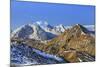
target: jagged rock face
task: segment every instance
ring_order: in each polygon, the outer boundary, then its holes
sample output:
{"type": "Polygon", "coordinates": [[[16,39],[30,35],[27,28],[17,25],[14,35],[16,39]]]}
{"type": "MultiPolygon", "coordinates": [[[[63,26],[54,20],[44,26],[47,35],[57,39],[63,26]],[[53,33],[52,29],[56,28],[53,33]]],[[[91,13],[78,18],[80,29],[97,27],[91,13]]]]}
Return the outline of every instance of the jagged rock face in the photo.
{"type": "MultiPolygon", "coordinates": [[[[77,52],[84,52],[90,55],[91,56],[95,56],[95,38],[91,36],[89,32],[86,28],[81,25],[78,24],[78,25],[73,26],[72,28],[68,29],[61,35],[56,38],[52,39],[49,43],[48,41],[48,45],[45,49],[45,51],[52,54],[56,54],[62,56],[66,59],[70,61],[71,62],[75,62],[78,60],[74,60],[74,61],[68,58],[70,55],[66,57],[65,54],[68,55],[66,54],[68,53],[64,53],[70,50],[72,50],[76,51],[76,54],[77,55],[79,54],[77,52]],[[63,52],[64,54],[62,54],[63,52]]],[[[74,56],[75,54],[75,53],[73,54],[74,56]]],[[[77,57],[76,57],[77,59],[79,58],[77,57]]],[[[73,55],[72,57],[74,57],[73,55]]]]}

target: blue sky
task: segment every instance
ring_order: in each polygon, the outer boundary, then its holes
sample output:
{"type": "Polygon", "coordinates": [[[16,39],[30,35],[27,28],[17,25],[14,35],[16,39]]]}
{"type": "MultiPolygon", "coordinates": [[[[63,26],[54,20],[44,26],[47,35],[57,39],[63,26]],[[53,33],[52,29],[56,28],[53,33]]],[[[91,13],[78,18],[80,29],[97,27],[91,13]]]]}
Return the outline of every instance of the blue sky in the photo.
{"type": "Polygon", "coordinates": [[[11,28],[14,29],[15,29],[20,26],[24,24],[33,23],[37,21],[47,21],[49,24],[54,25],[62,24],[67,26],[68,25],[81,24],[90,25],[95,23],[95,6],[85,6],[81,5],[65,4],[67,5],[63,4],[54,4],[46,3],[30,2],[26,2],[12,1],[11,4],[11,28]]]}

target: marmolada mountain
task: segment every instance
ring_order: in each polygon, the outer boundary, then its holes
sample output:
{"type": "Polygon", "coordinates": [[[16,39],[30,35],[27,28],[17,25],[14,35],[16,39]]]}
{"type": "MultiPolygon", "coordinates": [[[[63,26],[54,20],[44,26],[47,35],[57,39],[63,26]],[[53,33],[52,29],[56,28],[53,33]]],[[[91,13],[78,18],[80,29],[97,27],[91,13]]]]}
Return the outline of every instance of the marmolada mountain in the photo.
{"type": "Polygon", "coordinates": [[[15,30],[11,32],[11,64],[14,65],[30,65],[45,64],[49,64],[66,63],[84,62],[88,62],[95,61],[95,34],[94,25],[82,25],[78,24],[70,26],[64,26],[61,24],[57,26],[52,26],[48,24],[44,25],[40,25],[35,23],[36,24],[28,24],[21,26],[15,30]]]}

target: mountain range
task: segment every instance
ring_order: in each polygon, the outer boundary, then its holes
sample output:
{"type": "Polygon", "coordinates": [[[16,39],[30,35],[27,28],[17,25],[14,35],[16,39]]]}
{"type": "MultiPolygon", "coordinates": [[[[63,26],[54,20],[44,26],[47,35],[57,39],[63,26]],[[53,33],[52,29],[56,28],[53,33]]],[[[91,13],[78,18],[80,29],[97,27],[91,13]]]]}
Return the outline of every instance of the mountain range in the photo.
{"type": "MultiPolygon", "coordinates": [[[[94,25],[82,25],[78,24],[70,26],[65,26],[61,24],[57,26],[52,26],[48,24],[44,25],[43,26],[35,23],[36,24],[27,24],[22,26],[11,32],[11,60],[14,60],[10,62],[14,63],[17,63],[15,62],[14,62],[15,60],[19,63],[22,61],[19,61],[22,59],[17,59],[17,60],[15,59],[19,57],[22,57],[20,58],[27,57],[26,55],[29,55],[31,59],[33,57],[35,56],[33,55],[37,55],[41,58],[36,57],[31,60],[34,60],[34,62],[31,62],[31,64],[46,64],[61,63],[78,62],[82,62],[95,61],[95,32],[94,25]],[[16,55],[22,55],[23,52],[21,51],[26,51],[24,50],[29,50],[31,51],[29,52],[25,52],[25,54],[22,56],[18,56],[16,55]],[[56,59],[57,57],[62,59],[64,61],[60,61],[56,59]],[[23,47],[21,47],[22,44],[26,45],[23,47]],[[31,54],[29,53],[34,52],[35,52],[35,54],[31,54]],[[43,61],[44,58],[44,62],[42,63],[40,62],[43,61]],[[30,49],[35,49],[36,50],[30,50],[30,49]],[[31,48],[26,48],[27,46],[31,48]],[[22,53],[21,54],[17,53],[20,52],[22,53]],[[47,60],[47,56],[48,58],[48,63],[47,60]],[[40,60],[40,61],[37,61],[37,59],[40,60]],[[18,49],[19,47],[20,49],[20,50],[18,49]],[[15,54],[16,51],[17,54],[15,54]],[[53,58],[50,57],[52,56],[53,58]],[[14,50],[12,50],[13,48],[14,50]],[[13,51],[15,50],[15,52],[13,51]],[[28,54],[26,53],[28,53],[30,54],[28,54]],[[50,62],[49,60],[50,58],[50,62]],[[23,49],[24,48],[26,49],[23,49]],[[36,52],[37,51],[39,52],[36,52]],[[35,63],[36,62],[38,63],[35,63]]],[[[24,62],[21,63],[23,63],[27,64],[25,63],[28,61],[30,62],[30,60],[23,60],[24,62]]]]}
{"type": "MultiPolygon", "coordinates": [[[[45,26],[41,25],[35,23],[33,24],[29,24],[23,25],[18,28],[12,32],[11,33],[11,38],[20,38],[25,39],[29,38],[30,39],[43,40],[49,40],[59,35],[64,32],[67,28],[71,28],[73,26],[65,26],[61,24],[57,26],[52,26],[48,24],[43,25],[45,26]]],[[[92,32],[94,32],[94,26],[92,25],[83,25],[92,32]]]]}

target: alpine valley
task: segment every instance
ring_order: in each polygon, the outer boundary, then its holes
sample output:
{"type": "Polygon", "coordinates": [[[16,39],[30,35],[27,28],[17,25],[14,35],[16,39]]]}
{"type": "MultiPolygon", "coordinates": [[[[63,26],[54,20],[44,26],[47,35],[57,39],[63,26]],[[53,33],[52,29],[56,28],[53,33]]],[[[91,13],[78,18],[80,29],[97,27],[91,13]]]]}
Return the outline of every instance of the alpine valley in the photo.
{"type": "Polygon", "coordinates": [[[56,26],[52,26],[47,23],[42,25],[40,24],[35,23],[33,24],[29,24],[23,25],[19,27],[13,31],[11,33],[11,64],[12,66],[17,65],[29,65],[50,64],[67,63],[84,62],[91,62],[95,61],[95,30],[94,25],[85,25],[77,24],[69,26],[65,26],[61,24],[56,26]]]}

